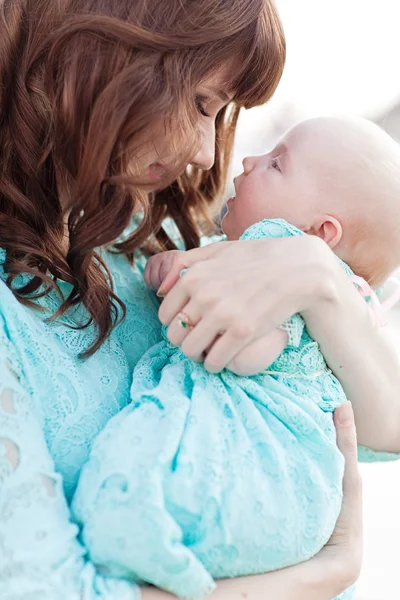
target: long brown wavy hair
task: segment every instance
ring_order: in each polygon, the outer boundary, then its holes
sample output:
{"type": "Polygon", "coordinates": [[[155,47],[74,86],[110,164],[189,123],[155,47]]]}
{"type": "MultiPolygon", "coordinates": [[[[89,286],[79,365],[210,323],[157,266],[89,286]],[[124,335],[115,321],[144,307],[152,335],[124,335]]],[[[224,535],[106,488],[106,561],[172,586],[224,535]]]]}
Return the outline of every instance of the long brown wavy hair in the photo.
{"type": "Polygon", "coordinates": [[[152,251],[175,247],[161,225],[166,216],[173,218],[188,249],[198,245],[202,228],[210,222],[210,207],[222,197],[240,108],[264,104],[272,95],[280,79],[285,61],[284,34],[272,0],[0,0],[0,245],[6,252],[7,283],[21,303],[37,307],[36,299],[58,288],[59,279],[72,283],[72,291],[52,318],[57,318],[81,302],[86,308],[90,319],[77,327],[97,326],[97,339],[82,356],[91,356],[106,339],[126,308],[113,291],[114,284],[98,249],[105,246],[132,258],[136,249],[151,246],[152,251]],[[221,67],[232,65],[229,86],[234,95],[233,101],[218,114],[216,121],[216,155],[214,167],[206,172],[185,166],[197,145],[195,91],[199,84],[221,67]],[[159,192],[149,192],[146,182],[133,175],[131,167],[139,150],[138,142],[161,116],[176,156],[172,175],[159,192]],[[137,230],[123,241],[119,239],[135,212],[141,209],[143,218],[137,230]],[[15,277],[23,272],[32,275],[28,284],[17,288],[15,277]],[[67,251],[62,247],[66,221],[68,233],[67,251]],[[179,148],[186,139],[184,152],[179,148]]]}

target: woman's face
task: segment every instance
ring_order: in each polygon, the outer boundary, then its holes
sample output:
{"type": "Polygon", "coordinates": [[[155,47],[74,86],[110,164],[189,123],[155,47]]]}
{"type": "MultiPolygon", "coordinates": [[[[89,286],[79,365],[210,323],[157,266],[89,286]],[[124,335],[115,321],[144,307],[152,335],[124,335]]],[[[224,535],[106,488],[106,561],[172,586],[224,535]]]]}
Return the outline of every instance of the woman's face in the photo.
{"type": "MultiPolygon", "coordinates": [[[[193,101],[196,105],[198,116],[197,132],[200,142],[197,152],[191,157],[188,164],[204,170],[212,169],[215,158],[215,123],[218,113],[232,100],[233,94],[226,89],[227,74],[225,68],[221,70],[202,82],[198,87],[193,101]]],[[[154,142],[141,144],[139,155],[135,157],[137,168],[141,177],[150,182],[150,186],[157,189],[161,180],[168,176],[176,157],[172,155],[173,150],[169,141],[169,137],[165,131],[165,123],[161,120],[154,122],[150,133],[154,142]]],[[[150,132],[145,132],[147,137],[150,132]]]]}

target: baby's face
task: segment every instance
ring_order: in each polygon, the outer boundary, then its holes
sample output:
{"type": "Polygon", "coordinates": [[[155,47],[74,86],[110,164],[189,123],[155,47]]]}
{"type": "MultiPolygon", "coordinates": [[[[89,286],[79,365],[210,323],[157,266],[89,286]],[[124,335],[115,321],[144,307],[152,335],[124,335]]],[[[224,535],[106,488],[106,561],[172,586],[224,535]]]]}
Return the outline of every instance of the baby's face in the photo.
{"type": "MultiPolygon", "coordinates": [[[[266,219],[282,218],[304,231],[312,226],[321,193],[320,178],[325,167],[326,157],[321,162],[321,146],[313,143],[313,138],[304,126],[296,126],[287,134],[282,139],[272,151],[264,155],[245,158],[243,162],[244,172],[234,180],[236,196],[227,201],[228,210],[222,222],[223,230],[229,239],[238,239],[247,228],[257,222],[266,219]]],[[[324,148],[325,155],[328,148],[324,148]]]]}
{"type": "Polygon", "coordinates": [[[308,234],[319,236],[358,274],[374,285],[380,284],[399,265],[400,245],[398,234],[400,226],[400,146],[375,125],[362,119],[341,117],[319,117],[301,122],[288,132],[271,152],[261,156],[249,157],[243,161],[244,172],[234,180],[236,196],[228,201],[228,210],[221,224],[229,240],[238,239],[247,228],[264,219],[282,218],[308,234]]]}

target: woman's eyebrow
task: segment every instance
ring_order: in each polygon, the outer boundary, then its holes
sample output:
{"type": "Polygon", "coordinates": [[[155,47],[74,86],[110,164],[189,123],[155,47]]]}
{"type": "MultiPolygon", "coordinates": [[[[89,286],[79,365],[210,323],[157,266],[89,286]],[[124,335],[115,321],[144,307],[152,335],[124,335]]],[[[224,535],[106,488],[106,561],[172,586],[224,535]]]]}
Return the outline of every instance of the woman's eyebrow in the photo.
{"type": "Polygon", "coordinates": [[[204,90],[206,90],[210,92],[219,98],[224,104],[227,103],[231,102],[232,98],[233,98],[233,94],[229,94],[222,90],[213,88],[211,87],[204,87],[204,90]]]}

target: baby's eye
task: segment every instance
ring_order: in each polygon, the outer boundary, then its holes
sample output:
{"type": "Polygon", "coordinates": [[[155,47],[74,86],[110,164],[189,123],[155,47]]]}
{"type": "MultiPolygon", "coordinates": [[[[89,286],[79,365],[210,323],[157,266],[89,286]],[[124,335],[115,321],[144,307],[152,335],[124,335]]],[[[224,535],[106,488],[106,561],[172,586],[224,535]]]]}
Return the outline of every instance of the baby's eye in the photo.
{"type": "Polygon", "coordinates": [[[280,172],[281,172],[281,170],[278,159],[277,158],[273,158],[271,162],[271,167],[275,169],[280,172]]]}

